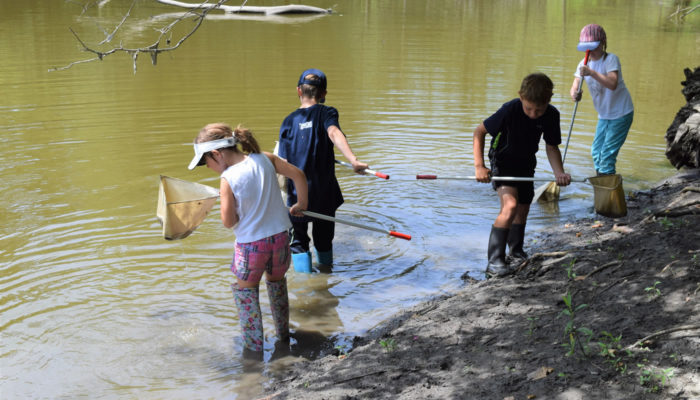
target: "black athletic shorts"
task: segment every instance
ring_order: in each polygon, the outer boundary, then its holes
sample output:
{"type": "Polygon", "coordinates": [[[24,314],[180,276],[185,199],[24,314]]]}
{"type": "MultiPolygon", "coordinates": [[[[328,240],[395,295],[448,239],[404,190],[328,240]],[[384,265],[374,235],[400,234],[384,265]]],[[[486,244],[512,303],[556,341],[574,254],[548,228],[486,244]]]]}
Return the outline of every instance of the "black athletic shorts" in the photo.
{"type": "MultiPolygon", "coordinates": [[[[517,188],[518,198],[518,204],[530,204],[534,197],[534,183],[530,181],[525,182],[515,181],[517,182],[509,181],[504,181],[492,180],[492,187],[496,190],[501,186],[509,186],[517,188]]],[[[521,170],[499,168],[492,164],[492,177],[499,176],[526,176],[530,177],[534,176],[534,173],[530,174],[523,174],[523,171],[521,170]]]]}

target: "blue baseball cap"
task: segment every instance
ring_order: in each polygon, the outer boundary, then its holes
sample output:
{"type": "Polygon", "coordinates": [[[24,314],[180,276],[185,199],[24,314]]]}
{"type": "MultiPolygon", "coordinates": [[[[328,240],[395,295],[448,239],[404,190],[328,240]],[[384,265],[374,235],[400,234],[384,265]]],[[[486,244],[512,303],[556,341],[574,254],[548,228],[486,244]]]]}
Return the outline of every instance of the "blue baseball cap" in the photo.
{"type": "Polygon", "coordinates": [[[301,75],[298,82],[298,86],[305,84],[310,84],[308,85],[316,86],[322,90],[326,90],[327,86],[327,82],[326,75],[319,69],[312,68],[304,71],[301,75]],[[318,79],[305,79],[306,76],[312,74],[318,77],[318,79]]]}

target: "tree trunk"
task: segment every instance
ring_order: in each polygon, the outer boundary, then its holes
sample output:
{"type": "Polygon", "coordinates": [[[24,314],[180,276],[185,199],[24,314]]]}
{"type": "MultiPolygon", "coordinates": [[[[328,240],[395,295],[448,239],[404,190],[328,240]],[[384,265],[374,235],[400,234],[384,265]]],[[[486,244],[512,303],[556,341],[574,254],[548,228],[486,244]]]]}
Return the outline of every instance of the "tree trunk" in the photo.
{"type": "Polygon", "coordinates": [[[674,120],[668,129],[665,136],[667,144],[666,155],[672,165],[678,169],[683,167],[694,168],[700,168],[700,67],[696,67],[692,72],[688,67],[684,71],[686,80],[680,83],[684,86],[682,92],[686,99],[687,104],[678,111],[674,120]]]}

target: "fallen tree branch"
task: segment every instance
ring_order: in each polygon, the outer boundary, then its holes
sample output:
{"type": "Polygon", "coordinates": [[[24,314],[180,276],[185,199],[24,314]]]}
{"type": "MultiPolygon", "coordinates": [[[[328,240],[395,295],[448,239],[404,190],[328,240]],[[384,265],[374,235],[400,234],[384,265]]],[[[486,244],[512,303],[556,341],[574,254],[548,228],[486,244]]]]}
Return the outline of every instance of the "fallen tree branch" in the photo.
{"type": "Polygon", "coordinates": [[[569,254],[568,252],[560,251],[558,252],[548,252],[536,253],[524,261],[518,266],[514,272],[514,274],[520,273],[523,269],[533,261],[542,258],[550,258],[559,257],[563,259],[565,257],[569,254]]]}
{"type": "Polygon", "coordinates": [[[561,257],[566,255],[569,254],[568,252],[560,251],[556,252],[548,252],[536,253],[531,256],[530,259],[534,260],[540,258],[546,258],[561,257]]]}
{"type": "Polygon", "coordinates": [[[665,208],[654,212],[643,219],[640,223],[646,223],[654,220],[658,217],[677,217],[687,215],[693,215],[700,214],[700,200],[696,200],[671,208],[665,208]]]}
{"type": "Polygon", "coordinates": [[[679,4],[675,12],[671,13],[668,17],[670,19],[674,17],[676,17],[680,19],[684,19],[684,17],[688,15],[697,9],[700,8],[700,5],[692,6],[694,7],[689,7],[681,8],[679,4]]]}
{"type": "Polygon", "coordinates": [[[114,36],[121,27],[126,21],[127,19],[130,15],[136,3],[136,0],[134,0],[131,5],[129,9],[124,16],[121,21],[115,28],[111,34],[110,34],[101,42],[98,44],[101,45],[110,42],[113,38],[114,36]]]}
{"type": "MultiPolygon", "coordinates": [[[[229,6],[221,5],[215,8],[218,8],[228,13],[249,13],[270,15],[285,14],[316,13],[331,13],[332,9],[326,9],[310,6],[289,4],[291,5],[279,6],[229,6]]],[[[198,4],[187,3],[173,0],[156,0],[160,3],[190,9],[210,9],[215,7],[214,5],[204,3],[198,4]]]]}
{"type": "Polygon", "coordinates": [[[635,342],[631,345],[622,350],[629,350],[650,339],[660,336],[679,331],[691,330],[695,330],[700,329],[700,324],[695,325],[686,325],[668,329],[662,330],[647,336],[635,342]]]}
{"type": "Polygon", "coordinates": [[[613,287],[623,282],[624,282],[630,277],[634,275],[634,273],[625,276],[619,279],[613,283],[609,285],[599,292],[598,293],[594,293],[592,297],[590,298],[592,299],[600,295],[601,295],[613,287]]]}
{"type": "Polygon", "coordinates": [[[335,384],[338,384],[347,382],[353,380],[360,379],[369,376],[377,374],[382,374],[388,371],[386,370],[377,370],[379,371],[375,371],[344,379],[332,382],[335,384]]]}
{"type": "Polygon", "coordinates": [[[599,272],[609,267],[616,265],[621,264],[621,261],[612,261],[597,268],[592,271],[583,277],[582,280],[584,280],[588,278],[594,274],[599,272]]]}
{"type": "MultiPolygon", "coordinates": [[[[223,5],[227,0],[203,0],[199,3],[188,3],[172,0],[156,0],[161,3],[187,8],[186,12],[177,15],[172,22],[157,30],[160,34],[156,41],[145,47],[132,47],[121,44],[110,49],[100,51],[99,47],[111,42],[126,23],[137,3],[137,0],[133,0],[130,7],[121,20],[110,33],[105,29],[98,26],[105,36],[94,48],[85,43],[73,29],[68,28],[81,46],[83,51],[95,54],[97,57],[73,62],[61,67],[53,67],[48,70],[49,72],[66,70],[78,64],[101,60],[110,55],[117,53],[127,53],[132,59],[135,74],[137,67],[138,54],[145,53],[149,54],[153,65],[157,64],[157,56],[161,53],[175,50],[198,30],[209,13],[214,10],[223,10],[227,15],[254,14],[262,14],[261,18],[266,21],[277,22],[284,17],[277,17],[281,14],[307,14],[315,16],[320,16],[332,13],[332,9],[326,9],[303,5],[292,5],[261,7],[246,6],[247,0],[243,0],[240,6],[227,6],[223,5]],[[171,45],[172,31],[175,25],[190,17],[194,17],[195,21],[192,29],[173,45],[171,45]]],[[[106,2],[92,2],[83,6],[82,16],[89,8],[96,6],[101,7],[106,2]]]]}
{"type": "MultiPolygon", "coordinates": [[[[228,0],[218,0],[216,4],[207,4],[207,1],[201,4],[206,4],[210,7],[204,7],[200,13],[193,10],[189,10],[169,24],[159,30],[160,34],[154,43],[148,46],[135,48],[125,47],[121,45],[105,51],[101,51],[93,48],[87,45],[72,28],[68,28],[81,45],[84,51],[95,54],[98,57],[74,62],[62,67],[53,67],[49,69],[49,72],[64,70],[71,68],[74,65],[103,59],[108,56],[120,52],[128,53],[132,58],[133,62],[134,74],[136,72],[138,55],[141,53],[146,53],[150,54],[152,64],[156,65],[157,61],[157,57],[160,53],[177,49],[190,37],[197,31],[202,24],[207,14],[211,11],[219,7],[228,0]],[[192,29],[177,41],[174,45],[170,45],[171,41],[170,38],[165,38],[175,25],[187,18],[195,15],[195,23],[192,29]],[[160,43],[164,40],[168,47],[160,48],[160,43]]],[[[114,35],[121,27],[131,11],[131,7],[126,15],[107,39],[111,40],[114,35]]]]}

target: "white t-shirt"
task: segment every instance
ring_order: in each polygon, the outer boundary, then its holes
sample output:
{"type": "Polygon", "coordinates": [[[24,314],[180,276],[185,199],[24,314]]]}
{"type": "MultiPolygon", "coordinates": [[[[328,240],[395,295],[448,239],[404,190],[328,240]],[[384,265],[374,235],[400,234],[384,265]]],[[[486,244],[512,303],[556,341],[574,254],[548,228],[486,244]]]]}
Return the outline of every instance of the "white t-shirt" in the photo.
{"type": "Polygon", "coordinates": [[[279,233],[288,230],[291,226],[288,210],[283,202],[274,166],[265,154],[260,153],[248,155],[245,160],[226,169],[221,175],[228,183],[237,202],[237,210],[239,221],[234,227],[237,243],[247,243],[259,240],[279,233]]]}
{"type": "MultiPolygon", "coordinates": [[[[595,71],[605,75],[609,72],[617,71],[618,75],[618,84],[614,91],[606,88],[593,78],[589,76],[584,77],[600,119],[616,119],[625,116],[634,110],[630,93],[626,87],[623,77],[619,60],[615,54],[608,53],[606,57],[602,57],[598,60],[589,60],[588,67],[595,71]]],[[[576,68],[575,77],[580,78],[580,68],[583,64],[583,59],[576,68]]]]}

